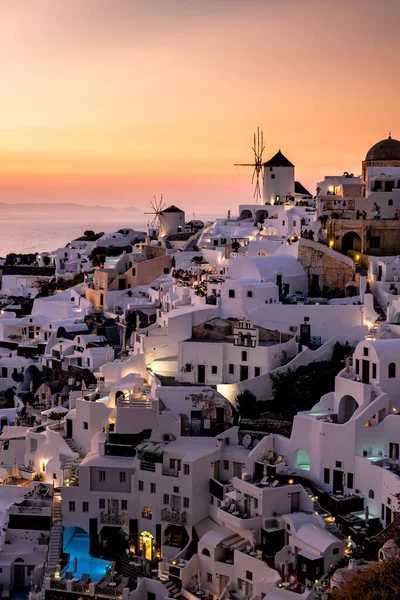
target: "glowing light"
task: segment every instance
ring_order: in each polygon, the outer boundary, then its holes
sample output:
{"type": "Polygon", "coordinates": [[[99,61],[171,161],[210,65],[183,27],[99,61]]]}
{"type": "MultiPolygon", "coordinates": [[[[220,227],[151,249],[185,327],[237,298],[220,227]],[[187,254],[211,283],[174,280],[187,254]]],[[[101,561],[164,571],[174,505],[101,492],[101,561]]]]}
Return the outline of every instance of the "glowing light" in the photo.
{"type": "Polygon", "coordinates": [[[355,260],[358,262],[360,259],[360,255],[358,254],[355,255],[355,260]]]}
{"type": "Polygon", "coordinates": [[[334,242],[335,241],[331,240],[329,242],[329,247],[332,248],[334,247],[334,242]]]}
{"type": "Polygon", "coordinates": [[[293,479],[289,479],[288,482],[289,484],[293,484],[294,482],[294,480],[293,479]]]}
{"type": "Polygon", "coordinates": [[[331,194],[334,190],[334,187],[335,186],[331,185],[328,187],[328,190],[331,194]]]}
{"type": "Polygon", "coordinates": [[[397,413],[397,408],[395,407],[393,407],[392,411],[393,413],[397,413]]]}

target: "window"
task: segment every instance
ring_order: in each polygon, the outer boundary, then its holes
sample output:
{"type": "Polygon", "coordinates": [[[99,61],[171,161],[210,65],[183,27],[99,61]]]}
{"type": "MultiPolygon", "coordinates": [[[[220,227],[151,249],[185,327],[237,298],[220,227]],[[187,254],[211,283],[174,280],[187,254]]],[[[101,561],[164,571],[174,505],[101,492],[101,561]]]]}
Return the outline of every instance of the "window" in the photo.
{"type": "Polygon", "coordinates": [[[330,482],[330,469],[328,468],[324,468],[324,484],[329,484],[330,482]]]}
{"type": "Polygon", "coordinates": [[[242,351],[241,353],[241,357],[242,361],[247,361],[247,351],[242,351]]]}
{"type": "Polygon", "coordinates": [[[229,470],[229,462],[228,460],[224,460],[223,462],[223,466],[224,470],[229,470]]]}
{"type": "Polygon", "coordinates": [[[375,495],[374,497],[374,490],[370,489],[368,493],[368,498],[370,499],[374,499],[375,495]]]}
{"type": "Polygon", "coordinates": [[[212,582],[212,575],[211,573],[207,573],[207,580],[208,582],[212,582]]]}
{"type": "Polygon", "coordinates": [[[174,486],[173,489],[173,493],[175,494],[179,494],[179,486],[174,486]]]}
{"type": "Polygon", "coordinates": [[[391,498],[388,497],[387,500],[387,504],[390,505],[391,505],[391,498]]]}
{"type": "Polygon", "coordinates": [[[144,487],[144,482],[140,480],[138,482],[138,489],[139,491],[143,491],[144,487]]]}
{"type": "Polygon", "coordinates": [[[254,376],[256,377],[260,376],[261,371],[260,367],[255,367],[254,370],[254,376]]]}
{"type": "Polygon", "coordinates": [[[83,429],[88,430],[88,422],[83,422],[83,429]]]}
{"type": "Polygon", "coordinates": [[[359,374],[360,370],[360,363],[359,359],[356,359],[355,364],[355,371],[357,375],[359,374]]]}
{"type": "Polygon", "coordinates": [[[339,548],[333,548],[333,555],[338,555],[339,553],[339,548]]]}
{"type": "Polygon", "coordinates": [[[99,481],[106,481],[106,472],[104,470],[100,470],[99,473],[99,481]]]}
{"type": "Polygon", "coordinates": [[[376,363],[372,363],[372,378],[375,379],[376,379],[377,373],[377,365],[376,363]]]}
{"type": "Polygon", "coordinates": [[[246,570],[246,579],[250,581],[252,581],[253,577],[253,576],[252,572],[246,570]]]}
{"type": "Polygon", "coordinates": [[[121,510],[126,511],[127,509],[127,500],[121,500],[121,510]]]}
{"type": "Polygon", "coordinates": [[[382,502],[381,507],[381,520],[384,520],[385,516],[385,506],[382,502]]]}
{"type": "Polygon", "coordinates": [[[373,249],[379,249],[380,247],[380,237],[378,236],[371,236],[370,239],[370,248],[373,249]]]}
{"type": "Polygon", "coordinates": [[[252,298],[253,296],[253,292],[250,290],[248,290],[247,293],[247,297],[252,298]]]}
{"type": "Polygon", "coordinates": [[[271,179],[275,179],[275,174],[271,174],[271,179]]]}
{"type": "Polygon", "coordinates": [[[125,483],[126,481],[126,472],[120,472],[119,475],[119,482],[121,483],[125,483]]]}
{"type": "Polygon", "coordinates": [[[342,462],[340,461],[336,461],[335,464],[336,468],[342,468],[342,462]]]}
{"type": "Polygon", "coordinates": [[[210,552],[207,548],[203,548],[202,552],[202,556],[203,555],[210,557],[210,552]]]}
{"type": "Polygon", "coordinates": [[[218,373],[218,369],[216,365],[212,365],[211,367],[211,371],[213,375],[216,375],[218,373]]]}
{"type": "Polygon", "coordinates": [[[188,464],[184,464],[184,475],[189,475],[190,473],[190,465],[188,464]]]}
{"type": "Polygon", "coordinates": [[[369,351],[368,347],[364,347],[363,350],[363,356],[368,357],[369,355],[369,351]]]}
{"type": "Polygon", "coordinates": [[[231,290],[233,289],[229,290],[228,294],[229,298],[235,298],[235,290],[231,290]]]}
{"type": "Polygon", "coordinates": [[[394,363],[390,363],[388,369],[388,377],[391,378],[395,378],[396,376],[396,364],[394,363]]]}
{"type": "Polygon", "coordinates": [[[163,270],[164,274],[169,274],[169,268],[164,268],[163,270]]]}
{"type": "Polygon", "coordinates": [[[183,504],[184,508],[189,508],[189,499],[188,497],[184,497],[183,500],[183,504]]]}
{"type": "Polygon", "coordinates": [[[288,522],[286,526],[288,531],[290,531],[291,528],[289,523],[288,522]]]}
{"type": "Polygon", "coordinates": [[[82,503],[82,512],[86,513],[89,512],[89,502],[85,501],[83,502],[82,503]]]}
{"type": "Polygon", "coordinates": [[[296,227],[296,222],[297,221],[293,220],[293,227],[296,227]]]}
{"type": "Polygon", "coordinates": [[[347,476],[347,487],[350,489],[352,489],[354,485],[354,478],[353,473],[348,473],[347,476]]]}
{"type": "Polygon", "coordinates": [[[229,374],[234,374],[234,364],[229,364],[229,374]]]}
{"type": "Polygon", "coordinates": [[[388,202],[388,206],[393,206],[393,199],[389,199],[388,202]]]}
{"type": "Polygon", "coordinates": [[[257,509],[258,509],[258,499],[256,498],[254,498],[254,508],[257,509]]]}
{"type": "Polygon", "coordinates": [[[69,512],[75,512],[75,502],[73,501],[69,501],[69,512]]]}
{"type": "Polygon", "coordinates": [[[148,507],[144,507],[142,510],[142,518],[145,519],[151,520],[152,518],[152,512],[150,508],[148,507]]]}
{"type": "Polygon", "coordinates": [[[156,600],[156,596],[154,592],[147,592],[147,600],[156,600]]]}
{"type": "Polygon", "coordinates": [[[105,509],[105,499],[99,499],[99,508],[100,510],[105,509]]]}
{"type": "Polygon", "coordinates": [[[153,483],[153,481],[150,485],[150,492],[151,494],[155,494],[156,492],[156,483],[153,483]]]}
{"type": "Polygon", "coordinates": [[[168,505],[169,503],[169,494],[165,494],[164,492],[163,497],[163,504],[164,504],[168,505]]]}

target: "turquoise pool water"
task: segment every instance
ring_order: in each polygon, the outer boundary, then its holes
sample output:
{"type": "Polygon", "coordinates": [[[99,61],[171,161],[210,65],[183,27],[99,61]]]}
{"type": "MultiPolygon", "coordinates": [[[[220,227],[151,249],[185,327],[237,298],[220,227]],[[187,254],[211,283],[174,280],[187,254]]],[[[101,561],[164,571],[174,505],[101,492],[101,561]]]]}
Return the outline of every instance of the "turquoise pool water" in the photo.
{"type": "Polygon", "coordinates": [[[377,462],[383,460],[383,456],[370,456],[365,458],[368,458],[366,459],[374,462],[377,462]]]}
{"type": "Polygon", "coordinates": [[[310,471],[310,465],[308,464],[300,464],[296,465],[298,469],[307,470],[305,471],[310,471]]]}
{"type": "Polygon", "coordinates": [[[73,572],[73,562],[75,557],[77,557],[78,564],[76,574],[73,575],[80,579],[83,573],[87,573],[93,581],[97,581],[104,577],[107,569],[111,564],[107,561],[92,557],[89,553],[89,535],[82,530],[76,528],[72,535],[73,536],[67,536],[63,545],[63,552],[69,554],[69,562],[64,572],[73,572]]]}

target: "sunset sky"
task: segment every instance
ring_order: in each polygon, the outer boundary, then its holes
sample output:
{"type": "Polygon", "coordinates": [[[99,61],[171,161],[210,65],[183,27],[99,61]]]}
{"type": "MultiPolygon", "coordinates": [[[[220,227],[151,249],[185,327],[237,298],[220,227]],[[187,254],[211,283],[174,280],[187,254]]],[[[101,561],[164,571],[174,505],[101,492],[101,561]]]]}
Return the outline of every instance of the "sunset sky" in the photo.
{"type": "Polygon", "coordinates": [[[1,116],[0,155],[0,202],[75,202],[147,208],[152,195],[163,193],[165,200],[189,211],[222,211],[252,200],[251,172],[234,166],[235,162],[250,162],[252,135],[258,125],[264,130],[266,160],[279,149],[296,165],[296,177],[313,192],[317,181],[327,174],[360,173],[362,160],[371,145],[391,133],[400,139],[400,0],[174,0],[18,0],[0,3],[1,116]]]}

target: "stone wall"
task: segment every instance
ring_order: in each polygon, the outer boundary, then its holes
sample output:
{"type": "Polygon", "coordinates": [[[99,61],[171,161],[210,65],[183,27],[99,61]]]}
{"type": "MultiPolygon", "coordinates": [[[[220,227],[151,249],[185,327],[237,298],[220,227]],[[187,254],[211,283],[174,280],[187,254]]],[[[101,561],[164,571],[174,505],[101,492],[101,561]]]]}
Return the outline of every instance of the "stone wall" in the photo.
{"type": "Polygon", "coordinates": [[[336,252],[331,250],[324,245],[313,242],[306,243],[301,239],[298,252],[298,259],[306,270],[308,274],[310,284],[312,284],[313,275],[319,277],[319,288],[339,289],[345,291],[347,286],[350,284],[358,286],[358,276],[355,271],[352,261],[336,252]]]}

